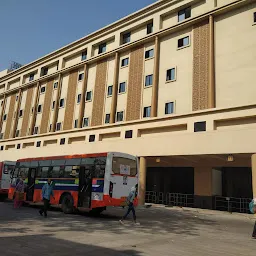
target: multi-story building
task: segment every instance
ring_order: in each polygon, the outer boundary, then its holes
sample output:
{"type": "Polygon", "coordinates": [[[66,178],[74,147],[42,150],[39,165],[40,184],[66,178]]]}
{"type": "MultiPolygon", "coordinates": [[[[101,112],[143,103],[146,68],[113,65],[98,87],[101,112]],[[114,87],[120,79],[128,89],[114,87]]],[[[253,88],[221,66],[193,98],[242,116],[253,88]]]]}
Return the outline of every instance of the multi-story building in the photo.
{"type": "Polygon", "coordinates": [[[255,83],[256,65],[256,0],[161,0],[87,36],[18,69],[8,73],[4,72],[0,80],[0,160],[16,160],[20,158],[29,157],[112,151],[120,151],[140,156],[140,191],[143,197],[146,190],[157,192],[160,203],[166,193],[194,194],[194,205],[200,207],[212,207],[214,196],[237,197],[256,197],[256,87],[255,83]]]}

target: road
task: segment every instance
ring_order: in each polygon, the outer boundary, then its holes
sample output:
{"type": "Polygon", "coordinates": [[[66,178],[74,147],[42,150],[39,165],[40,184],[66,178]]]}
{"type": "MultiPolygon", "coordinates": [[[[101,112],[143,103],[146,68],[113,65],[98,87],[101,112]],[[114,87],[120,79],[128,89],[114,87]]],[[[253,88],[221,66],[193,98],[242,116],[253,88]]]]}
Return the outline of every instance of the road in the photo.
{"type": "Polygon", "coordinates": [[[12,204],[0,202],[0,255],[7,256],[37,256],[52,255],[57,256],[84,255],[124,256],[130,255],[137,256],[156,256],[161,255],[176,256],[210,256],[214,255],[223,256],[256,256],[256,240],[250,239],[254,221],[248,218],[236,215],[195,213],[191,211],[184,211],[172,208],[164,208],[152,207],[148,209],[143,208],[137,210],[138,219],[142,225],[136,227],[129,219],[123,227],[118,221],[124,210],[120,209],[109,209],[100,217],[94,218],[85,213],[74,215],[66,215],[57,210],[49,212],[49,217],[46,219],[38,214],[38,208],[26,207],[16,210],[12,209],[12,204]]]}

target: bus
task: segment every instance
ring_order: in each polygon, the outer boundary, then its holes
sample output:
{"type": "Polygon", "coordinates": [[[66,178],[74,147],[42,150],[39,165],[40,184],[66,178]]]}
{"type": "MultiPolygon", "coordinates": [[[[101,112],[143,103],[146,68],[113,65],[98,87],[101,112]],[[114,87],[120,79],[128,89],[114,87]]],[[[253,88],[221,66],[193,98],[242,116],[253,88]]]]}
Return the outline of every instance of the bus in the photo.
{"type": "Polygon", "coordinates": [[[11,174],[13,171],[15,167],[16,162],[8,161],[2,161],[4,162],[0,162],[0,197],[3,198],[7,197],[8,196],[8,192],[10,187],[10,182],[11,174]]]}
{"type": "MultiPolygon", "coordinates": [[[[51,178],[54,194],[54,198],[50,198],[50,205],[60,205],[64,213],[71,213],[76,209],[85,208],[95,213],[100,213],[109,206],[124,206],[127,197],[132,187],[138,185],[138,157],[122,153],[114,152],[109,153],[57,156],[21,159],[17,161],[15,169],[11,178],[11,186],[9,192],[9,199],[14,199],[15,188],[18,178],[25,178],[26,190],[24,194],[24,201],[28,203],[36,203],[42,201],[41,191],[44,184],[51,178]]],[[[135,202],[135,206],[139,203],[136,195],[135,202]]]]}

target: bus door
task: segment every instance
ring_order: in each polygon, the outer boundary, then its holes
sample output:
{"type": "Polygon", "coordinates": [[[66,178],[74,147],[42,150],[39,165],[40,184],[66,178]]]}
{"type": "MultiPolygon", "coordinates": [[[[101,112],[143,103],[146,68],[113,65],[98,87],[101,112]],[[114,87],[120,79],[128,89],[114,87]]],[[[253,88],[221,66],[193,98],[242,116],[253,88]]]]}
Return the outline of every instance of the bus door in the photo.
{"type": "Polygon", "coordinates": [[[28,175],[27,189],[26,196],[26,200],[29,201],[33,201],[34,191],[35,184],[36,172],[37,168],[33,167],[31,168],[29,168],[28,175]]]}
{"type": "Polygon", "coordinates": [[[81,207],[90,208],[91,206],[91,201],[92,183],[92,176],[93,166],[82,166],[80,167],[79,178],[79,206],[81,207]]]}

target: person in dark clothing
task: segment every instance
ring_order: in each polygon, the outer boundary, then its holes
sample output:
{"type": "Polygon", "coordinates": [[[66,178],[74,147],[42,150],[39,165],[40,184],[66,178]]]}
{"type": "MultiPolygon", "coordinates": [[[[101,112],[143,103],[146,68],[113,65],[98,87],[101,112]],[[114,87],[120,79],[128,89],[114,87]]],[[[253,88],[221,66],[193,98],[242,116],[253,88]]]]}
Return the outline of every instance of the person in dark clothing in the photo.
{"type": "Polygon", "coordinates": [[[44,216],[47,217],[47,212],[50,206],[50,199],[51,195],[55,200],[53,190],[51,183],[51,179],[48,179],[48,182],[43,186],[42,191],[42,196],[44,204],[42,209],[39,212],[42,217],[44,212],[44,216]]]}
{"type": "Polygon", "coordinates": [[[122,224],[124,224],[124,221],[130,213],[131,211],[133,214],[133,219],[135,224],[140,224],[136,222],[136,214],[134,204],[134,200],[137,194],[138,185],[136,185],[136,186],[132,188],[130,193],[129,194],[127,198],[128,209],[126,213],[119,222],[122,224]]]}

